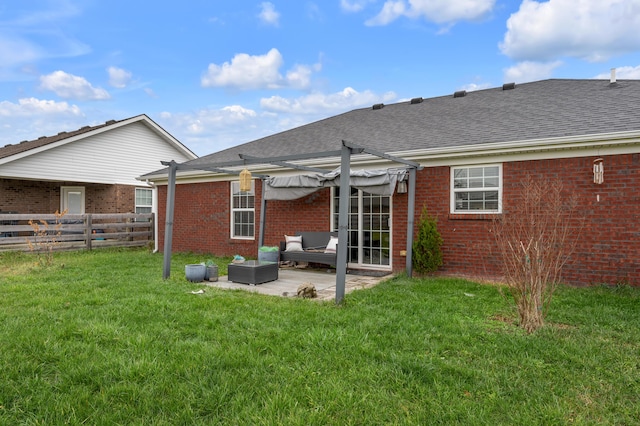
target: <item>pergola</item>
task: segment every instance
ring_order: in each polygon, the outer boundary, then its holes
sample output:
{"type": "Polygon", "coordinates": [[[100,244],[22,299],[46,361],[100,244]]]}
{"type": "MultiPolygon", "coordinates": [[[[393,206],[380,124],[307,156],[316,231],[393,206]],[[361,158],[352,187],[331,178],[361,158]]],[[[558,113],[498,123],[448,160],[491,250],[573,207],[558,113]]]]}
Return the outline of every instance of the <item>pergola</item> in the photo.
{"type": "MultiPolygon", "coordinates": [[[[169,279],[172,250],[173,224],[175,201],[176,174],[178,170],[200,170],[235,175],[241,172],[229,168],[249,165],[268,164],[291,169],[322,173],[328,170],[292,163],[296,161],[333,157],[340,157],[339,187],[346,188],[350,187],[351,169],[351,155],[356,154],[367,154],[404,165],[408,173],[408,201],[407,224],[406,263],[406,272],[408,276],[412,276],[412,252],[414,219],[416,171],[423,168],[417,163],[368,148],[351,144],[343,140],[341,150],[261,158],[240,154],[240,160],[217,163],[209,163],[193,165],[187,164],[179,164],[174,161],[161,163],[169,167],[165,225],[165,235],[163,269],[163,279],[169,279]]],[[[347,264],[347,244],[339,243],[337,249],[336,280],[336,304],[340,304],[344,298],[347,264]]],[[[349,191],[340,191],[338,218],[338,241],[345,242],[348,238],[348,214],[350,206],[350,200],[349,191]]],[[[260,220],[259,246],[263,246],[266,210],[265,181],[269,176],[263,175],[253,175],[263,181],[263,187],[261,203],[262,209],[260,220]]]]}

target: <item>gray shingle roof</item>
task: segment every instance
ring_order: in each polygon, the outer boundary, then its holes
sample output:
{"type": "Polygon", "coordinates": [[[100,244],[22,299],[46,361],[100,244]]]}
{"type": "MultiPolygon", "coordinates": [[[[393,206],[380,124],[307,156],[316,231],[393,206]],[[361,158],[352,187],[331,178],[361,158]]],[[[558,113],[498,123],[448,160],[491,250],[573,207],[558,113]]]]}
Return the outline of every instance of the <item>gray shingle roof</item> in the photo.
{"type": "Polygon", "coordinates": [[[380,109],[366,108],[355,110],[266,137],[193,160],[188,164],[235,161],[240,153],[261,157],[266,157],[336,150],[340,148],[342,140],[384,152],[398,152],[423,149],[444,148],[502,142],[511,142],[567,136],[575,136],[624,131],[640,131],[640,80],[619,80],[613,84],[606,80],[551,79],[530,83],[518,84],[511,90],[505,90],[501,87],[471,92],[462,97],[446,96],[425,99],[419,103],[405,102],[387,105],[380,109]]]}

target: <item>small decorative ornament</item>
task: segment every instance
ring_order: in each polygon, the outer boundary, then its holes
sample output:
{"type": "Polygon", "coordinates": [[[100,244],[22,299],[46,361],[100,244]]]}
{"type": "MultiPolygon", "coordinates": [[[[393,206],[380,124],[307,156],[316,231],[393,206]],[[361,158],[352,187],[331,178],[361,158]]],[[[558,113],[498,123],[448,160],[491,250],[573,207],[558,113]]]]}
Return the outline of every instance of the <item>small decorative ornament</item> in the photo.
{"type": "Polygon", "coordinates": [[[251,185],[252,177],[251,172],[247,169],[246,168],[241,171],[239,175],[240,181],[240,191],[243,192],[249,192],[251,189],[251,185]]]}
{"type": "Polygon", "coordinates": [[[598,184],[602,184],[604,181],[604,171],[603,160],[602,158],[598,158],[593,161],[593,163],[594,183],[598,184]]]}

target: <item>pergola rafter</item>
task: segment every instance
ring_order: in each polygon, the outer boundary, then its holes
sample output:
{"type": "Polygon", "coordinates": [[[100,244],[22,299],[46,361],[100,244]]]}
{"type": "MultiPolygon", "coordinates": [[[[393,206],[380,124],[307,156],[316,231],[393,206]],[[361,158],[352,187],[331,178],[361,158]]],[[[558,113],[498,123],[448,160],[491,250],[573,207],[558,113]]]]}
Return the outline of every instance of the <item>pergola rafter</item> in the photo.
{"type": "MultiPolygon", "coordinates": [[[[340,187],[346,187],[350,186],[351,160],[351,155],[365,153],[407,166],[409,174],[407,226],[406,265],[407,276],[412,276],[412,255],[415,197],[416,171],[423,168],[420,164],[368,148],[352,144],[343,140],[341,150],[289,155],[274,157],[255,157],[240,153],[241,160],[216,163],[188,164],[179,164],[174,161],[161,163],[169,167],[165,230],[163,279],[169,278],[170,272],[175,197],[176,175],[178,170],[199,170],[232,175],[237,175],[241,171],[231,170],[227,168],[261,164],[269,164],[291,169],[324,173],[328,170],[303,165],[299,165],[291,162],[331,157],[340,157],[340,187]]],[[[347,243],[339,243],[338,247],[336,271],[336,304],[342,303],[345,293],[346,270],[347,264],[347,243]]],[[[340,191],[338,218],[338,241],[346,242],[348,238],[348,214],[350,207],[350,200],[349,191],[340,191]]],[[[254,175],[263,180],[262,204],[260,227],[259,245],[263,245],[266,210],[264,180],[269,177],[265,175],[254,175]]]]}

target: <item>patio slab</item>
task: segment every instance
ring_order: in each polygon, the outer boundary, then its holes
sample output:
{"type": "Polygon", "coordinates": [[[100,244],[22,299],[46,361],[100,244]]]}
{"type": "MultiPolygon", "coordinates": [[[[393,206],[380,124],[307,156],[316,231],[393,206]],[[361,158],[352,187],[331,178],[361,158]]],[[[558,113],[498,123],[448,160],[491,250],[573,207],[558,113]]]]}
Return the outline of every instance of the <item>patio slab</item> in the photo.
{"type": "MultiPolygon", "coordinates": [[[[220,276],[217,282],[204,282],[208,286],[226,289],[237,289],[275,296],[286,297],[296,297],[298,287],[304,283],[311,283],[315,286],[318,296],[315,300],[334,300],[336,292],[336,275],[334,271],[324,271],[315,269],[311,270],[292,268],[279,268],[277,280],[256,285],[251,285],[232,282],[228,280],[228,276],[220,276]]],[[[393,275],[388,275],[381,277],[347,274],[345,284],[345,294],[355,290],[373,287],[383,280],[390,278],[393,275]]]]}

